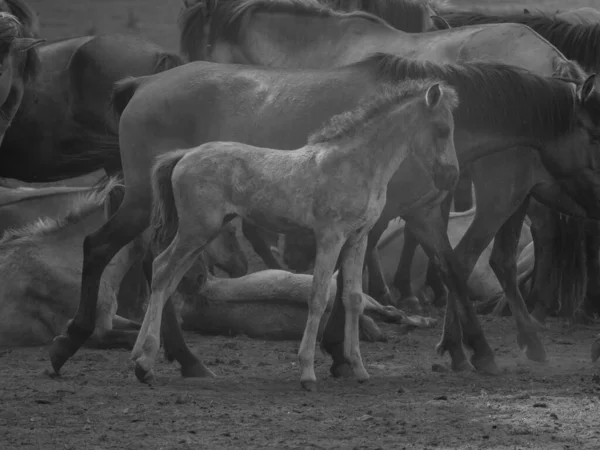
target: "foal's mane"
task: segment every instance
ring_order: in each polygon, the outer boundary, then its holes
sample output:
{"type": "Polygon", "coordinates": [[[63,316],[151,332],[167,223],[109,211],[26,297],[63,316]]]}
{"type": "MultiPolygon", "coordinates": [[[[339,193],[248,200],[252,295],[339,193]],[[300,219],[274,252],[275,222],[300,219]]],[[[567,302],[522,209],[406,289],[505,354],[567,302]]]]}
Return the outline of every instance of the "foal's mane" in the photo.
{"type": "Polygon", "coordinates": [[[67,213],[63,216],[54,218],[46,217],[41,218],[20,228],[6,230],[0,240],[0,245],[12,242],[21,239],[32,239],[39,236],[44,236],[55,233],[71,225],[79,222],[87,216],[96,212],[99,207],[102,207],[110,192],[116,187],[121,186],[122,180],[119,176],[103,178],[90,188],[90,192],[79,194],[73,199],[67,213]]]}
{"type": "Polygon", "coordinates": [[[600,24],[573,24],[554,15],[542,14],[528,14],[521,12],[514,12],[503,14],[478,11],[445,11],[441,16],[453,27],[472,25],[498,23],[518,23],[527,25],[547,40],[569,59],[577,61],[586,71],[594,71],[600,69],[600,24]]]}
{"type": "Polygon", "coordinates": [[[234,41],[238,38],[243,18],[248,14],[259,12],[286,13],[301,16],[326,17],[353,18],[362,18],[382,25],[388,28],[392,28],[385,20],[367,12],[362,11],[344,12],[336,11],[316,0],[224,0],[216,3],[209,34],[209,41],[211,45],[220,37],[226,40],[234,41]]]}
{"type": "MultiPolygon", "coordinates": [[[[366,124],[388,113],[399,105],[417,97],[424,97],[425,93],[437,80],[425,79],[415,79],[396,84],[382,84],[375,95],[371,96],[352,110],[333,116],[324,127],[309,136],[308,141],[311,145],[336,141],[349,137],[366,124]]],[[[455,108],[459,101],[453,88],[443,85],[442,107],[455,108]]]]}
{"type": "Polygon", "coordinates": [[[531,136],[542,140],[561,136],[572,129],[575,119],[574,114],[575,98],[570,86],[563,81],[539,76],[525,69],[503,64],[480,62],[457,64],[439,64],[429,61],[411,60],[388,54],[377,53],[354,65],[362,65],[374,71],[377,79],[388,82],[397,82],[405,79],[434,78],[440,79],[455,88],[461,102],[454,112],[456,124],[470,129],[485,130],[493,133],[502,130],[508,130],[520,136],[531,136]]]}

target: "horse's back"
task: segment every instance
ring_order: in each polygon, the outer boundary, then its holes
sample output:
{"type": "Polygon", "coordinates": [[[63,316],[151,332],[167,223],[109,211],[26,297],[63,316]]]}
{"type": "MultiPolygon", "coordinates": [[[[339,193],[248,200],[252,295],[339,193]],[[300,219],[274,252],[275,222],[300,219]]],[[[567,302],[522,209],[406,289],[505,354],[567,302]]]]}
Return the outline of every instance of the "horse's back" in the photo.
{"type": "Polygon", "coordinates": [[[462,30],[470,31],[468,38],[464,40],[460,47],[460,51],[456,62],[467,62],[480,60],[511,65],[526,68],[540,75],[552,76],[554,72],[553,62],[555,58],[565,59],[561,52],[545,39],[529,27],[525,25],[514,23],[480,25],[456,28],[462,30]]]}

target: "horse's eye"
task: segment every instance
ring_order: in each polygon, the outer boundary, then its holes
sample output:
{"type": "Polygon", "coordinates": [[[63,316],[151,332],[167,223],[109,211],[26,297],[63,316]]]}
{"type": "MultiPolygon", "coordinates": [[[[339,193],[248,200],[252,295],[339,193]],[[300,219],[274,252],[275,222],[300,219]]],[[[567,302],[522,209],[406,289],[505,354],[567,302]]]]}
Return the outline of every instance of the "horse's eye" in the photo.
{"type": "Polygon", "coordinates": [[[439,139],[446,139],[449,137],[451,129],[446,125],[437,125],[434,130],[435,136],[439,139]]]}

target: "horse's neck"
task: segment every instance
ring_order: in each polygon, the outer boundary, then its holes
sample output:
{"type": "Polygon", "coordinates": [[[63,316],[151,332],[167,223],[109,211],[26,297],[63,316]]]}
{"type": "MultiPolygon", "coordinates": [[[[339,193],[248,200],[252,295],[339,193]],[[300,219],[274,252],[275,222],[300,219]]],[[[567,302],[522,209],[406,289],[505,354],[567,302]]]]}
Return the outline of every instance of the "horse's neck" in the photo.
{"type": "Polygon", "coordinates": [[[367,56],[388,46],[386,42],[398,42],[400,36],[405,37],[402,45],[411,46],[412,35],[391,28],[364,18],[351,18],[300,16],[288,14],[256,13],[248,20],[245,36],[240,36],[240,42],[244,47],[243,54],[250,59],[249,63],[275,67],[298,68],[327,68],[349,64],[359,61],[367,56]]]}
{"type": "Polygon", "coordinates": [[[44,238],[60,246],[75,248],[77,252],[81,252],[81,247],[86,236],[97,230],[99,225],[105,222],[104,207],[100,205],[89,210],[82,216],[72,222],[49,233],[44,238]]]}

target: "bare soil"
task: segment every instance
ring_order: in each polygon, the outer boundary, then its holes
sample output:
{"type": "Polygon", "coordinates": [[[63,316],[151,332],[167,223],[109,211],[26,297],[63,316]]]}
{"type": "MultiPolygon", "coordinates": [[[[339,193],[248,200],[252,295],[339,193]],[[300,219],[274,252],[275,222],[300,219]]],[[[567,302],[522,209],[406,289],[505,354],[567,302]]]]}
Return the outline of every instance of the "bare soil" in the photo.
{"type": "Polygon", "coordinates": [[[417,330],[408,334],[398,334],[393,327],[384,325],[390,340],[386,343],[362,343],[363,355],[372,379],[363,386],[351,379],[335,380],[328,375],[329,359],[317,353],[318,392],[310,393],[301,390],[296,354],[298,342],[264,342],[245,338],[201,337],[187,333],[187,339],[219,378],[212,380],[181,379],[177,367],[159,360],[154,386],[141,385],[134,376],[128,352],[83,349],[64,367],[62,376],[54,379],[46,375],[49,366],[46,348],[12,350],[0,354],[0,446],[4,449],[30,448],[49,449],[189,449],[279,448],[406,449],[444,448],[449,449],[600,449],[600,366],[590,364],[589,349],[596,328],[571,328],[554,321],[542,338],[551,359],[546,365],[527,362],[517,349],[511,318],[483,318],[485,330],[504,372],[496,377],[432,370],[434,363],[445,369],[448,362],[435,356],[434,347],[441,329],[417,330]]]}

